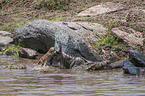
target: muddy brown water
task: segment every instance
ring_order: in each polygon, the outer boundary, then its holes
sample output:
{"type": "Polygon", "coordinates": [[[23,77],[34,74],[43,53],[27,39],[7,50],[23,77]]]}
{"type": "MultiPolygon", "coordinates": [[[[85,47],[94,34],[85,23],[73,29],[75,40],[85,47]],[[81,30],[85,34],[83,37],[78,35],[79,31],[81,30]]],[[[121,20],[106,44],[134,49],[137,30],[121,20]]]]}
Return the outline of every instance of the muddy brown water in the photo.
{"type": "Polygon", "coordinates": [[[14,57],[0,56],[0,96],[101,96],[145,96],[145,77],[141,76],[141,77],[126,75],[123,74],[123,70],[122,69],[108,70],[104,70],[92,72],[76,72],[69,70],[49,71],[45,72],[38,70],[34,70],[33,68],[36,64],[37,61],[33,60],[26,59],[22,59],[14,57]],[[6,65],[10,65],[12,64],[22,64],[27,65],[28,69],[9,69],[5,68],[6,65]]]}

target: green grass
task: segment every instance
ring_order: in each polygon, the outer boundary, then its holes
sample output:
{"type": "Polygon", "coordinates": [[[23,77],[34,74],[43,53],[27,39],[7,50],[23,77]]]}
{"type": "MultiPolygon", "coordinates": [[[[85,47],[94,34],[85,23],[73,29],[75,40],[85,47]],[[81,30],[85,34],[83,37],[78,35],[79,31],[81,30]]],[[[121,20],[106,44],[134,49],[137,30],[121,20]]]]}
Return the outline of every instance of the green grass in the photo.
{"type": "Polygon", "coordinates": [[[22,46],[18,45],[14,46],[4,47],[6,49],[0,52],[1,53],[5,54],[6,52],[10,50],[17,51],[22,48],[24,48],[22,46]]]}
{"type": "Polygon", "coordinates": [[[110,32],[111,30],[112,29],[114,28],[117,27],[118,23],[118,21],[115,21],[109,20],[108,23],[108,25],[106,26],[110,32]]]}
{"type": "Polygon", "coordinates": [[[107,46],[110,45],[108,46],[118,45],[119,43],[115,38],[112,34],[111,36],[111,32],[109,30],[107,35],[103,35],[100,39],[92,44],[93,48],[96,48],[100,46],[107,46]]]}
{"type": "MultiPolygon", "coordinates": [[[[108,31],[106,35],[104,35],[97,41],[92,44],[93,48],[96,48],[100,46],[107,46],[110,45],[108,46],[118,45],[121,43],[119,42],[118,41],[111,33],[111,30],[114,28],[118,27],[119,25],[117,24],[121,22],[109,20],[107,25],[105,27],[109,28],[108,29],[108,31]]],[[[97,23],[99,22],[103,23],[100,21],[96,21],[97,23]]]]}

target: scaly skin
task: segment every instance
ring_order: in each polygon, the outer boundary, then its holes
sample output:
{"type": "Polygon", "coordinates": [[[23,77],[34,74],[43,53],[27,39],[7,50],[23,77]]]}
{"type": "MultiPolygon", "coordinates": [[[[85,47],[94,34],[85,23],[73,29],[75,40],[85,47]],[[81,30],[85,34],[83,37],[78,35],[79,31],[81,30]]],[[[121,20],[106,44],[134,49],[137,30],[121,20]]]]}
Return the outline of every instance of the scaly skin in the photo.
{"type": "Polygon", "coordinates": [[[52,65],[52,67],[54,62],[55,62],[59,63],[58,62],[61,64],[56,64],[61,68],[66,69],[70,69],[74,67],[80,66],[84,66],[84,69],[87,70],[96,70],[103,69],[106,65],[107,67],[107,65],[106,61],[98,62],[96,62],[90,61],[82,57],[77,57],[69,55],[61,51],[61,46],[60,49],[55,51],[54,47],[51,47],[49,51],[39,60],[38,64],[42,65],[40,66],[45,66],[46,64],[48,65],[52,65]]]}

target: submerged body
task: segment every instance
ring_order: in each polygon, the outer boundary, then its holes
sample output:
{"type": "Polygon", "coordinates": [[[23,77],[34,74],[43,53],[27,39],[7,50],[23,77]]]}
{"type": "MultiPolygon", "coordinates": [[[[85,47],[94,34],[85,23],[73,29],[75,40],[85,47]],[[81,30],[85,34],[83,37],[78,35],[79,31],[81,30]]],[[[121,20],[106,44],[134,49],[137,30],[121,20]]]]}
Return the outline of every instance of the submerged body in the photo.
{"type": "Polygon", "coordinates": [[[42,66],[52,66],[56,67],[56,66],[62,69],[68,69],[77,68],[79,67],[77,66],[82,66],[78,68],[82,68],[85,70],[94,70],[103,69],[107,64],[105,60],[101,62],[96,62],[90,61],[82,57],[77,57],[69,55],[64,52],[63,53],[60,47],[59,50],[55,50],[53,46],[39,61],[38,64],[42,66]]]}

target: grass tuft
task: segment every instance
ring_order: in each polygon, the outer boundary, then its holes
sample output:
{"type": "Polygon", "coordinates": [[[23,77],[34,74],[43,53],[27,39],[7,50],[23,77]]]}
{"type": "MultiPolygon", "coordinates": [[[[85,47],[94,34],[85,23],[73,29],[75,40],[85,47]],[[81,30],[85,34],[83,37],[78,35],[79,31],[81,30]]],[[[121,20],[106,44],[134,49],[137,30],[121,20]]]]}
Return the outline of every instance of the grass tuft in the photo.
{"type": "Polygon", "coordinates": [[[116,41],[116,39],[112,34],[111,36],[111,32],[109,30],[107,35],[103,35],[100,39],[92,44],[93,48],[95,49],[100,46],[109,46],[118,45],[119,43],[117,39],[116,41]]]}
{"type": "Polygon", "coordinates": [[[22,46],[18,45],[14,46],[9,46],[4,48],[6,49],[0,52],[1,53],[5,54],[6,52],[10,50],[17,51],[22,48],[24,48],[22,46]]]}

